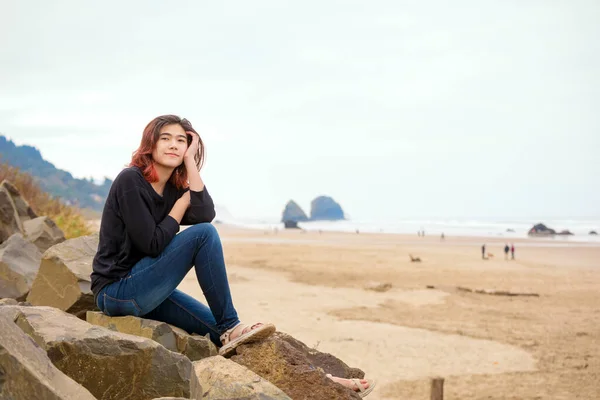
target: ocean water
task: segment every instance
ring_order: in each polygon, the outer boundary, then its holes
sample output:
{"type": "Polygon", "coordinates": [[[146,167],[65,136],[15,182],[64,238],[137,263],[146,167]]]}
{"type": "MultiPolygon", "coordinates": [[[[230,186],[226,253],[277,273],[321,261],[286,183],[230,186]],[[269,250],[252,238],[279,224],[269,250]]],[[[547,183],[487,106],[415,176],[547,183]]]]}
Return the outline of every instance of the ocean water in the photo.
{"type": "MultiPolygon", "coordinates": [[[[521,238],[528,238],[527,232],[537,223],[542,223],[558,232],[565,230],[571,231],[575,235],[571,236],[557,235],[553,237],[543,238],[536,237],[536,241],[541,240],[559,244],[564,244],[582,242],[600,244],[600,235],[588,235],[593,230],[600,233],[600,218],[591,218],[589,219],[573,219],[489,220],[467,219],[402,219],[383,221],[357,221],[353,220],[335,221],[315,221],[299,223],[299,227],[308,231],[328,231],[347,232],[376,233],[413,234],[417,237],[417,231],[425,231],[425,236],[441,236],[442,232],[447,237],[455,236],[468,237],[488,237],[512,239],[521,238]]],[[[247,228],[266,230],[284,229],[283,224],[274,219],[270,220],[235,219],[229,216],[220,221],[230,224],[247,228]]],[[[218,214],[216,219],[220,219],[218,214]]]]}

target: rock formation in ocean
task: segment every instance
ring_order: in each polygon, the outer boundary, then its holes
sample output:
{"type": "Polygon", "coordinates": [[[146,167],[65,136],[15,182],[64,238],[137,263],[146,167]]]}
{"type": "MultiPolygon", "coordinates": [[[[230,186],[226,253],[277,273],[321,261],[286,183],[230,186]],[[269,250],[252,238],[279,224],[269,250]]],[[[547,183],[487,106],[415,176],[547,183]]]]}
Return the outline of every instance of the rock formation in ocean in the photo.
{"type": "Polygon", "coordinates": [[[297,221],[287,220],[285,220],[284,223],[284,227],[287,229],[300,229],[300,228],[297,221]]]}
{"type": "Polygon", "coordinates": [[[556,234],[559,235],[574,235],[573,233],[568,230],[563,230],[556,234]]]}
{"type": "Polygon", "coordinates": [[[311,209],[310,220],[344,220],[345,218],[344,213],[341,207],[333,198],[326,196],[320,196],[311,201],[311,209]]]}
{"type": "Polygon", "coordinates": [[[556,231],[553,229],[549,228],[545,225],[541,223],[539,223],[533,227],[529,230],[528,235],[533,236],[549,236],[556,235],[556,231]]]}
{"type": "Polygon", "coordinates": [[[597,235],[599,234],[595,231],[593,230],[589,232],[589,235],[597,235]]]}
{"type": "Polygon", "coordinates": [[[294,201],[290,200],[286,205],[282,215],[282,222],[290,221],[297,222],[301,222],[308,221],[308,217],[299,205],[294,201]]]}

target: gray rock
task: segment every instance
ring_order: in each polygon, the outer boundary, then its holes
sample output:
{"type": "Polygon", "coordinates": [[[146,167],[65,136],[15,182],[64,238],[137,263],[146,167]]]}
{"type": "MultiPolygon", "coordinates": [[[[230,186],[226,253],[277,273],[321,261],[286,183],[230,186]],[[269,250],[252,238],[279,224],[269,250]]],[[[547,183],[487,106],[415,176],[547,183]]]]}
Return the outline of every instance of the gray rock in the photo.
{"type": "Polygon", "coordinates": [[[15,315],[14,311],[3,307],[0,311],[0,366],[0,398],[7,399],[82,400],[94,400],[95,398],[89,391],[67,376],[54,366],[44,350],[39,347],[32,339],[16,326],[13,320],[15,315]]]}
{"type": "Polygon", "coordinates": [[[23,223],[28,220],[38,217],[25,199],[21,195],[18,190],[10,181],[4,180],[0,185],[0,187],[4,188],[9,194],[11,198],[20,221],[23,223]]]}
{"type": "Polygon", "coordinates": [[[208,337],[196,335],[191,335],[179,328],[163,322],[131,316],[111,317],[99,312],[88,311],[86,317],[87,322],[116,331],[148,338],[153,340],[159,343],[169,350],[181,353],[186,356],[192,361],[198,360],[218,354],[218,350],[208,337]]]}
{"type": "Polygon", "coordinates": [[[38,247],[42,253],[44,252],[49,248],[66,240],[63,232],[51,219],[45,216],[44,216],[24,221],[23,225],[27,239],[38,247]]]}
{"type": "Polygon", "coordinates": [[[311,209],[310,220],[341,220],[345,219],[344,213],[341,207],[333,198],[325,196],[320,196],[311,201],[311,209]]]}
{"type": "Polygon", "coordinates": [[[200,360],[204,358],[218,355],[218,349],[210,339],[208,334],[204,336],[196,335],[190,335],[186,332],[178,328],[173,327],[175,332],[180,331],[177,335],[178,345],[179,351],[186,356],[192,361],[200,360]]]}
{"type": "Polygon", "coordinates": [[[0,299],[0,306],[9,305],[17,305],[18,303],[18,301],[12,298],[4,298],[0,299]]]}
{"type": "Polygon", "coordinates": [[[552,236],[556,234],[556,230],[552,229],[541,223],[538,224],[534,225],[528,232],[529,237],[530,236],[552,236]]]}
{"type": "Polygon", "coordinates": [[[0,186],[0,244],[5,241],[11,236],[16,233],[24,234],[24,229],[11,196],[11,195],[4,184],[6,180],[0,186]]]}
{"type": "Polygon", "coordinates": [[[556,234],[559,235],[574,235],[573,233],[568,230],[563,230],[556,234]]]}
{"type": "Polygon", "coordinates": [[[286,220],[282,222],[284,222],[284,225],[285,229],[300,229],[299,225],[298,227],[298,222],[294,221],[286,220]]]}
{"type": "Polygon", "coordinates": [[[268,381],[246,368],[220,356],[214,356],[193,363],[193,373],[191,379],[190,386],[191,398],[197,400],[217,400],[238,399],[240,398],[258,400],[264,399],[283,400],[292,400],[285,393],[268,381]]]}
{"type": "Polygon", "coordinates": [[[91,289],[90,275],[92,271],[92,262],[98,246],[98,233],[69,240],[51,247],[44,253],[38,273],[26,300],[33,305],[51,306],[78,316],[85,320],[85,313],[89,310],[97,310],[91,289]]]}
{"type": "Polygon", "coordinates": [[[20,233],[14,234],[0,246],[0,297],[10,297],[19,300],[24,300],[29,292],[38,270],[42,256],[37,247],[25,239],[20,233]]]}
{"type": "Polygon", "coordinates": [[[302,209],[297,203],[292,200],[290,200],[286,205],[284,210],[282,216],[281,222],[291,221],[295,222],[299,222],[308,221],[308,217],[302,209]]]}
{"type": "Polygon", "coordinates": [[[45,350],[52,363],[61,371],[89,390],[97,399],[143,400],[162,396],[189,397],[190,376],[192,368],[191,361],[184,356],[170,351],[152,340],[132,335],[123,334],[90,324],[55,308],[47,307],[32,307],[4,306],[0,311],[16,311],[16,324],[26,333],[33,338],[40,347],[45,350]]]}

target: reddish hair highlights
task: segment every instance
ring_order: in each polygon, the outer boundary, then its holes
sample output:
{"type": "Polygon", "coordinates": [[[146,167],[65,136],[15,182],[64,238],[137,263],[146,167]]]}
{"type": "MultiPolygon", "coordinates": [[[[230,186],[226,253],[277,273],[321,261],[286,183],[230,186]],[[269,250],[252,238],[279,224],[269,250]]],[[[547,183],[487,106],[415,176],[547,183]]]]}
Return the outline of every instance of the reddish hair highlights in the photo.
{"type": "MultiPolygon", "coordinates": [[[[174,115],[164,115],[155,118],[145,127],[139,148],[133,153],[131,162],[129,166],[136,166],[140,168],[146,180],[151,183],[158,181],[158,175],[154,166],[152,154],[158,140],[160,131],[165,125],[179,124],[186,132],[190,131],[199,136],[199,153],[195,155],[195,163],[199,171],[204,161],[204,145],[199,135],[188,120],[174,115]]],[[[173,185],[179,189],[183,189],[188,187],[188,180],[186,166],[182,163],[173,172],[169,180],[173,185]]],[[[192,137],[188,135],[188,148],[192,141],[192,137]]]]}

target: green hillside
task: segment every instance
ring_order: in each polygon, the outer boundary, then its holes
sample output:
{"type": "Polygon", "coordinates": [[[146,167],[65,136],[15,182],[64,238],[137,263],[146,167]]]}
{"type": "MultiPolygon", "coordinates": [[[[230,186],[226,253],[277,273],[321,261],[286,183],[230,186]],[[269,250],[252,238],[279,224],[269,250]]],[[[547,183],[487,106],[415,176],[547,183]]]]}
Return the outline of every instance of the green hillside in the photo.
{"type": "Polygon", "coordinates": [[[66,204],[75,205],[82,208],[89,208],[101,212],[112,181],[106,177],[102,185],[96,185],[92,180],[74,178],[69,172],[56,168],[53,164],[43,159],[39,150],[34,147],[26,145],[18,146],[0,134],[0,162],[6,163],[27,172],[36,178],[42,189],[56,197],[60,197],[66,204]]]}

